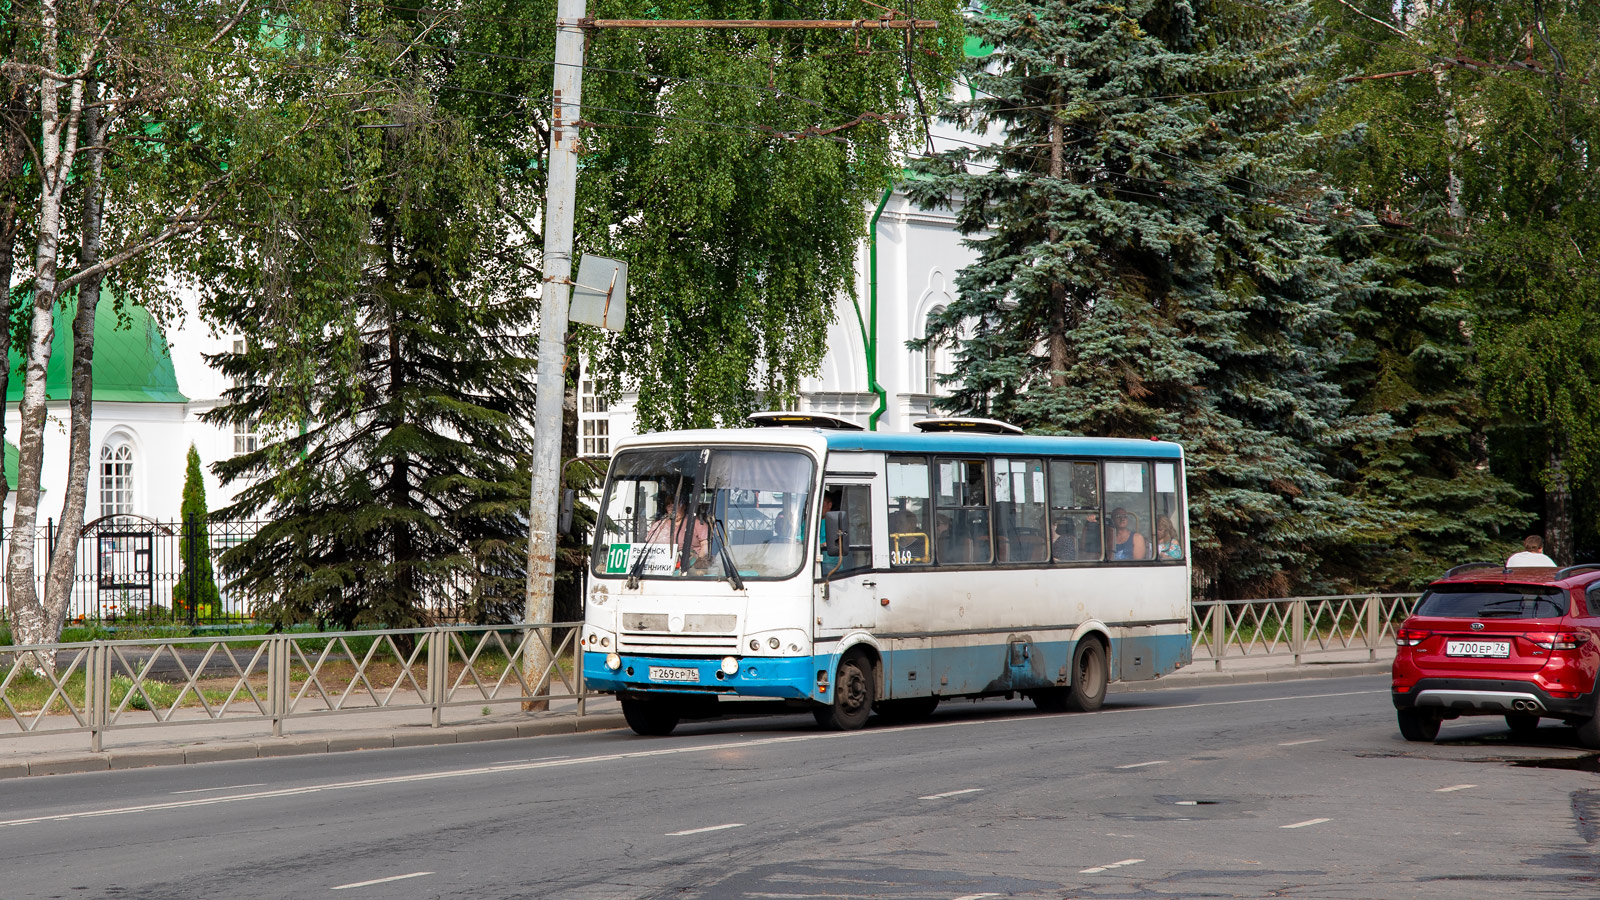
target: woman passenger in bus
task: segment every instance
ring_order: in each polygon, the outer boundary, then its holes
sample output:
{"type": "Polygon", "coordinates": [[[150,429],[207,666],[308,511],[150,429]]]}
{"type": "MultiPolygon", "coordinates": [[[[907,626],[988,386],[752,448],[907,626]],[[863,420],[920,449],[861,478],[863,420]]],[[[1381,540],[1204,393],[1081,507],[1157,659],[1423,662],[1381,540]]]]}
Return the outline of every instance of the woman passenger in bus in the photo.
{"type": "Polygon", "coordinates": [[[1171,520],[1165,516],[1159,516],[1156,522],[1156,532],[1157,554],[1160,559],[1176,560],[1182,558],[1183,550],[1177,539],[1177,531],[1171,520]]]}
{"type": "Polygon", "coordinates": [[[1148,547],[1145,537],[1137,531],[1137,517],[1123,508],[1119,507],[1112,511],[1110,518],[1113,529],[1111,539],[1111,560],[1140,560],[1148,558],[1148,547]]]}
{"type": "Polygon", "coordinates": [[[1072,561],[1077,559],[1077,539],[1074,527],[1070,519],[1062,518],[1056,522],[1055,538],[1052,544],[1052,556],[1055,561],[1072,561]]]}

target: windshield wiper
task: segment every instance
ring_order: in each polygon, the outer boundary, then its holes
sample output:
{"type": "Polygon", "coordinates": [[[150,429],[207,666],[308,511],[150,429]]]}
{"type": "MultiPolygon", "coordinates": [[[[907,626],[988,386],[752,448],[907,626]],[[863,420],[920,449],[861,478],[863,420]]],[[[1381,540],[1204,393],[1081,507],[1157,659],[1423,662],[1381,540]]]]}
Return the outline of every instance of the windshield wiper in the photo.
{"type": "Polygon", "coordinates": [[[649,555],[649,551],[652,545],[647,543],[640,547],[636,560],[630,568],[626,584],[627,589],[632,590],[638,589],[644,567],[649,555]]]}
{"type": "Polygon", "coordinates": [[[736,590],[744,591],[744,583],[731,557],[728,547],[727,533],[723,521],[718,518],[713,518],[712,523],[716,531],[719,549],[719,555],[731,586],[736,590]]]}

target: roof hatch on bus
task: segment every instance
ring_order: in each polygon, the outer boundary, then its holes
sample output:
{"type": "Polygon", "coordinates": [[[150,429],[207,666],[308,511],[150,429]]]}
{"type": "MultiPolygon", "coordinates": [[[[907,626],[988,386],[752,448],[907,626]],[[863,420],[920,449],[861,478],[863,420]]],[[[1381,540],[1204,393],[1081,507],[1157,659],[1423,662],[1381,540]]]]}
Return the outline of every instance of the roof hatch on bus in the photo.
{"type": "Polygon", "coordinates": [[[969,417],[942,417],[918,420],[912,423],[914,427],[925,433],[1020,434],[1026,433],[1021,428],[1009,423],[993,419],[969,417]]]}
{"type": "Polygon", "coordinates": [[[779,427],[812,428],[849,431],[864,431],[862,426],[846,418],[817,412],[777,411],[763,411],[749,414],[746,418],[747,423],[755,427],[779,427]]]}

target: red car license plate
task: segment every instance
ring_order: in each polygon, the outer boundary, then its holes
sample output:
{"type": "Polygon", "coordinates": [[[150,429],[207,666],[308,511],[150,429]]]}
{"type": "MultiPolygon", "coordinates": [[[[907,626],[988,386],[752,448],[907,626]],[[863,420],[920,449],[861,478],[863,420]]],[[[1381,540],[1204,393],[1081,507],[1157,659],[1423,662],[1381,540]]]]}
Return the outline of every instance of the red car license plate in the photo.
{"type": "Polygon", "coordinates": [[[1482,657],[1505,658],[1509,656],[1510,645],[1508,641],[1447,641],[1446,646],[1446,655],[1458,657],[1482,657]]]}

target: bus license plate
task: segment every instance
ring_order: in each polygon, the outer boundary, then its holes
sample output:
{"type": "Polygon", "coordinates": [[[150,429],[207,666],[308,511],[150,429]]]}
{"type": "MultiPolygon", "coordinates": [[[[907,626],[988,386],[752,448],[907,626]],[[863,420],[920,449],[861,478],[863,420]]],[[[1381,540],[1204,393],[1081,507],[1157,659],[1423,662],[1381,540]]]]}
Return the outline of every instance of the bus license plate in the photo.
{"type": "Polygon", "coordinates": [[[698,670],[693,668],[666,667],[652,666],[648,668],[651,681],[674,682],[683,682],[694,683],[698,682],[698,670]]]}
{"type": "Polygon", "coordinates": [[[1505,658],[1509,657],[1509,642],[1503,641],[1447,641],[1446,646],[1446,655],[1458,657],[1484,657],[1505,658]]]}

